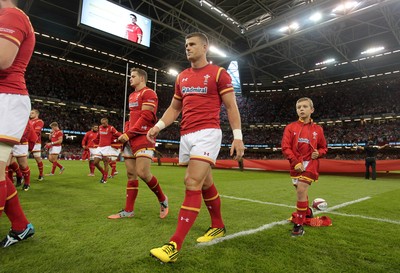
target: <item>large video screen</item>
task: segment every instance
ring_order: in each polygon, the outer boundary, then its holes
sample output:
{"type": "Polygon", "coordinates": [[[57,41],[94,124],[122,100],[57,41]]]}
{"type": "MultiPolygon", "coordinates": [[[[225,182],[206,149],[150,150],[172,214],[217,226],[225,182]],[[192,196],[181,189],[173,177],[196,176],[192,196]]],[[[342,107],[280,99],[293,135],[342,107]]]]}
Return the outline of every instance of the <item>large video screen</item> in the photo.
{"type": "Polygon", "coordinates": [[[147,47],[150,47],[151,25],[151,21],[150,19],[135,12],[113,3],[106,0],[81,0],[81,4],[80,15],[78,21],[78,25],[87,26],[94,29],[137,43],[147,47]]]}

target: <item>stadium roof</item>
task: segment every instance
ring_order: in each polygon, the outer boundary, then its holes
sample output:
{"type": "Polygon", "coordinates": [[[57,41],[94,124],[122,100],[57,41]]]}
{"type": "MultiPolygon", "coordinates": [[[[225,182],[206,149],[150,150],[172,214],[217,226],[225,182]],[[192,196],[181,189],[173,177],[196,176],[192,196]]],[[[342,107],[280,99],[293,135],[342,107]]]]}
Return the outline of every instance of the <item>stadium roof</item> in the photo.
{"type": "Polygon", "coordinates": [[[173,84],[174,78],[162,72],[172,67],[178,70],[186,68],[188,63],[184,54],[184,35],[194,31],[201,31],[207,33],[212,44],[225,51],[228,57],[223,58],[209,53],[209,57],[214,63],[227,67],[231,60],[238,60],[244,93],[256,89],[275,89],[288,90],[292,88],[304,88],[309,86],[399,70],[400,66],[400,0],[379,0],[359,1],[357,6],[346,11],[332,11],[338,6],[346,1],[322,0],[156,0],[127,0],[111,1],[152,19],[151,47],[146,48],[77,26],[79,12],[80,0],[20,0],[19,5],[30,17],[34,28],[38,33],[36,51],[54,58],[61,58],[79,62],[109,70],[125,73],[126,62],[123,58],[158,69],[158,81],[173,84]],[[373,57],[360,54],[371,46],[383,46],[384,50],[377,56],[373,57]],[[283,26],[298,22],[298,29],[290,33],[281,31],[283,26]],[[317,24],[308,19],[314,12],[321,12],[322,18],[317,24]],[[334,64],[315,66],[326,59],[335,59],[334,64]]]}

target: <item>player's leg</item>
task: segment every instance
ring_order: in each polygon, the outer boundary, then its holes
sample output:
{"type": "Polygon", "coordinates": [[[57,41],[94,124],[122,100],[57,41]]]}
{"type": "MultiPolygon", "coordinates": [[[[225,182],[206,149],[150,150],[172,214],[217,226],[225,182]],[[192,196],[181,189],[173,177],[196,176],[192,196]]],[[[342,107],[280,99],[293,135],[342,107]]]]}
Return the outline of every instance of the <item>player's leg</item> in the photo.
{"type": "Polygon", "coordinates": [[[0,142],[0,215],[1,217],[3,211],[4,211],[6,201],[7,193],[7,189],[6,176],[5,172],[7,161],[8,161],[11,150],[11,146],[5,144],[0,142]]]}
{"type": "Polygon", "coordinates": [[[157,178],[151,173],[150,168],[152,160],[153,151],[144,149],[139,151],[135,154],[136,156],[136,171],[138,176],[146,183],[148,187],[156,196],[160,205],[160,218],[165,218],[168,214],[169,211],[168,206],[168,197],[164,194],[162,189],[159,183],[157,178]]]}
{"type": "Polygon", "coordinates": [[[101,160],[102,162],[102,156],[100,154],[96,154],[94,157],[93,163],[95,166],[100,172],[103,177],[104,171],[105,170],[101,167],[100,162],[101,160]]]}
{"type": "Polygon", "coordinates": [[[29,96],[24,96],[5,94],[0,94],[0,123],[2,124],[0,127],[0,205],[0,216],[4,210],[12,224],[12,229],[5,239],[1,241],[0,246],[5,247],[10,246],[8,238],[15,239],[14,235],[16,235],[18,241],[25,239],[29,236],[29,230],[27,225],[23,226],[25,216],[16,197],[16,190],[12,182],[6,177],[5,173],[6,165],[12,149],[10,145],[14,145],[18,143],[22,135],[28,121],[29,113],[31,109],[29,96]],[[22,230],[22,232],[17,234],[12,233],[15,227],[16,231],[22,230]],[[28,233],[24,231],[28,229],[28,233]]]}
{"type": "Polygon", "coordinates": [[[18,197],[16,189],[10,180],[7,180],[7,187],[6,202],[4,211],[11,223],[11,228],[7,236],[0,242],[0,246],[4,248],[12,245],[18,242],[26,239],[34,235],[35,230],[33,226],[27,219],[21,207],[18,197]]]}
{"type": "Polygon", "coordinates": [[[99,182],[103,183],[107,183],[109,168],[109,159],[108,157],[103,155],[102,158],[102,159],[104,166],[102,180],[99,182]]]}
{"type": "Polygon", "coordinates": [[[20,165],[21,170],[24,180],[24,184],[22,188],[24,191],[28,191],[30,188],[30,169],[28,163],[27,156],[19,156],[21,157],[17,157],[18,164],[20,165]]]}
{"type": "Polygon", "coordinates": [[[113,156],[108,159],[110,159],[109,162],[109,167],[111,168],[111,172],[110,176],[111,178],[115,176],[116,174],[116,163],[117,165],[116,159],[118,159],[114,156],[113,156]]]}
{"type": "Polygon", "coordinates": [[[297,206],[297,212],[296,217],[293,219],[294,225],[292,232],[292,236],[302,236],[304,233],[303,225],[307,214],[308,206],[308,189],[311,182],[307,180],[299,179],[296,187],[297,201],[296,208],[297,206]]]}
{"type": "Polygon", "coordinates": [[[209,171],[210,163],[198,160],[190,160],[185,177],[185,186],[186,188],[184,200],[179,212],[178,218],[178,222],[176,230],[172,237],[170,238],[170,242],[159,248],[155,248],[150,251],[151,255],[163,262],[175,262],[177,258],[178,252],[182,246],[185,238],[195,221],[201,208],[202,194],[201,189],[204,181],[209,171]]]}
{"type": "Polygon", "coordinates": [[[366,172],[365,170],[365,179],[369,179],[370,175],[370,169],[369,171],[370,165],[369,161],[367,158],[365,161],[366,172]]]}
{"type": "Polygon", "coordinates": [[[42,181],[44,176],[43,170],[44,168],[41,156],[41,144],[36,143],[33,149],[32,154],[37,164],[37,165],[39,172],[38,181],[42,181]]]}
{"type": "Polygon", "coordinates": [[[48,157],[50,162],[52,166],[51,171],[49,174],[50,175],[54,175],[55,171],[57,167],[57,160],[58,154],[51,153],[51,149],[53,148],[50,148],[49,155],[48,157]]]}
{"type": "Polygon", "coordinates": [[[224,236],[226,232],[224,223],[222,218],[221,211],[221,200],[218,192],[213,181],[211,172],[211,168],[204,182],[202,190],[202,196],[211,218],[211,225],[202,237],[197,238],[197,242],[201,243],[202,242],[207,242],[220,237],[224,236]]]}
{"type": "MultiPolygon", "coordinates": [[[[16,162],[15,157],[13,157],[11,153],[10,156],[9,162],[8,170],[8,174],[9,178],[13,183],[13,174],[15,171],[16,175],[16,187],[17,187],[21,186],[23,177],[19,164],[16,162]]],[[[15,144],[12,150],[14,153],[14,150],[15,144]]]]}
{"type": "Polygon", "coordinates": [[[134,215],[134,206],[136,198],[138,193],[139,185],[137,176],[136,171],[136,160],[133,158],[125,158],[125,163],[127,174],[128,181],[127,182],[126,193],[126,197],[125,208],[116,214],[114,214],[107,217],[110,219],[117,219],[129,217],[133,217],[134,215]]]}
{"type": "Polygon", "coordinates": [[[371,163],[371,168],[372,180],[376,180],[376,161],[374,158],[373,161],[371,163]]]}

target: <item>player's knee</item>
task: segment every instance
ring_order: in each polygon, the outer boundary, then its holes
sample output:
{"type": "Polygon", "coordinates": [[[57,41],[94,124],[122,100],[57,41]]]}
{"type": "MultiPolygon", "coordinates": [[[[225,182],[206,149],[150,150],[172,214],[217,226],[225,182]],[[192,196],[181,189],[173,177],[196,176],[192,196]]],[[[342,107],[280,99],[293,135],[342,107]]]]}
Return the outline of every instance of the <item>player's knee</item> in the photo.
{"type": "Polygon", "coordinates": [[[186,178],[185,176],[184,182],[186,189],[191,190],[201,190],[202,186],[202,181],[198,181],[198,180],[188,176],[186,178]]]}

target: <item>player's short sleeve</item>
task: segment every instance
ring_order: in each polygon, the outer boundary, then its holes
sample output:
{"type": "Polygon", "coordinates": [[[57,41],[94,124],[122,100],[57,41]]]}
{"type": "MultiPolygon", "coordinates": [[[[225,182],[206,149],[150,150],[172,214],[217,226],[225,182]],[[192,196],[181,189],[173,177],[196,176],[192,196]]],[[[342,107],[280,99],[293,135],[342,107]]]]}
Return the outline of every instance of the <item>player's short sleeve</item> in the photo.
{"type": "Polygon", "coordinates": [[[41,120],[40,120],[36,122],[34,128],[35,131],[37,132],[41,132],[41,131],[44,126],[44,122],[41,120]]]}
{"type": "Polygon", "coordinates": [[[232,83],[232,80],[230,76],[224,68],[219,68],[218,73],[217,71],[217,76],[216,78],[218,87],[218,91],[221,96],[227,93],[232,92],[234,91],[232,83]]]}
{"type": "Polygon", "coordinates": [[[146,105],[155,107],[155,109],[158,105],[158,98],[156,92],[150,89],[146,89],[142,96],[142,105],[146,105]]]}
{"type": "Polygon", "coordinates": [[[31,29],[27,22],[24,21],[22,16],[15,13],[7,13],[0,17],[0,38],[4,38],[10,41],[19,47],[24,39],[26,38],[31,31],[31,29]]]}
{"type": "Polygon", "coordinates": [[[181,101],[183,96],[182,95],[181,89],[180,86],[180,82],[181,74],[179,74],[176,79],[175,86],[174,98],[181,101]]]}

